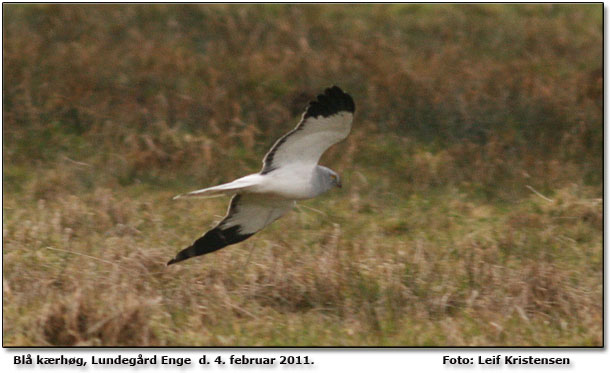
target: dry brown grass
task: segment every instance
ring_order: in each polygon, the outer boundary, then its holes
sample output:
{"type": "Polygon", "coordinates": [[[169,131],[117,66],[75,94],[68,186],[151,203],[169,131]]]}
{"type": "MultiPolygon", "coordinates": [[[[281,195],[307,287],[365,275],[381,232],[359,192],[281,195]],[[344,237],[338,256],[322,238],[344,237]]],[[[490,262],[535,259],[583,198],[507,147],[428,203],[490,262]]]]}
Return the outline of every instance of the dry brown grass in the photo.
{"type": "MultiPolygon", "coordinates": [[[[355,217],[352,212],[362,203],[351,192],[313,203],[314,208],[328,211],[328,216],[306,209],[296,211],[246,243],[175,267],[164,268],[165,261],[224,210],[225,200],[186,205],[169,200],[169,193],[147,192],[135,200],[106,189],[27,207],[5,203],[4,246],[4,280],[5,314],[15,318],[5,324],[5,335],[12,345],[219,345],[350,345],[354,344],[393,345],[599,345],[601,341],[601,241],[602,201],[586,197],[593,191],[575,187],[560,190],[551,203],[535,195],[510,207],[468,202],[460,194],[436,196],[433,202],[415,194],[396,210],[392,200],[370,198],[372,204],[355,217]]],[[[357,181],[352,189],[363,188],[357,181]]]]}
{"type": "Polygon", "coordinates": [[[17,5],[4,5],[3,168],[3,250],[4,341],[6,345],[548,345],[598,346],[602,344],[603,123],[602,100],[602,9],[592,5],[491,5],[259,6],[17,5]],[[166,269],[167,260],[214,223],[226,209],[226,199],[187,203],[171,200],[172,195],[253,172],[272,141],[293,126],[305,103],[323,87],[336,83],[353,94],[358,110],[352,136],[325,154],[323,163],[342,173],[345,188],[304,205],[246,242],[166,269]]]}

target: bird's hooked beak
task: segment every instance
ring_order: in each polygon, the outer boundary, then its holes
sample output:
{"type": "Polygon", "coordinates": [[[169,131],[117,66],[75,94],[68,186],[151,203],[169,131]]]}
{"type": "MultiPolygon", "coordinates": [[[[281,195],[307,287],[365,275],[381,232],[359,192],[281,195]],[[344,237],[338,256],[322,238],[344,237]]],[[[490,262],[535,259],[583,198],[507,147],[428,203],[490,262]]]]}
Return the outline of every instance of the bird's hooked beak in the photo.
{"type": "Polygon", "coordinates": [[[335,186],[339,188],[343,187],[342,186],[341,179],[339,175],[335,173],[331,173],[329,178],[331,183],[331,186],[335,186]]]}

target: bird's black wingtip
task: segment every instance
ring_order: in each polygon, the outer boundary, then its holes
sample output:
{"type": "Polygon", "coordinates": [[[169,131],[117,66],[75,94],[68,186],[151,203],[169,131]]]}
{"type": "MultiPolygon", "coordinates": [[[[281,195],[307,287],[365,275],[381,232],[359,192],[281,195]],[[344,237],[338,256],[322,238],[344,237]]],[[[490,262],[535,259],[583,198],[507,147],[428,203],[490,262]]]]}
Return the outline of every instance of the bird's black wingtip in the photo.
{"type": "Polygon", "coordinates": [[[167,262],[166,266],[170,266],[171,265],[185,260],[193,256],[194,255],[189,255],[192,250],[192,246],[180,252],[173,258],[169,261],[167,262]]]}
{"type": "MultiPolygon", "coordinates": [[[[223,229],[218,226],[208,232],[202,237],[198,239],[190,246],[182,250],[172,259],[167,264],[166,266],[186,260],[193,257],[203,255],[242,241],[253,235],[255,233],[248,233],[244,234],[238,233],[242,226],[236,225],[226,229],[223,229]]],[[[230,210],[231,208],[232,213],[237,210],[237,205],[241,197],[239,194],[232,198],[230,210]]]]}
{"type": "Polygon", "coordinates": [[[351,113],[355,113],[355,104],[351,96],[336,85],[325,89],[323,94],[318,95],[314,101],[311,101],[305,112],[305,118],[310,117],[316,117],[320,116],[327,117],[335,114],[341,111],[346,111],[351,113]]]}
{"type": "Polygon", "coordinates": [[[192,254],[193,248],[194,247],[190,246],[189,247],[181,251],[173,258],[169,261],[167,262],[166,266],[169,266],[187,259],[193,256],[192,254]]]}

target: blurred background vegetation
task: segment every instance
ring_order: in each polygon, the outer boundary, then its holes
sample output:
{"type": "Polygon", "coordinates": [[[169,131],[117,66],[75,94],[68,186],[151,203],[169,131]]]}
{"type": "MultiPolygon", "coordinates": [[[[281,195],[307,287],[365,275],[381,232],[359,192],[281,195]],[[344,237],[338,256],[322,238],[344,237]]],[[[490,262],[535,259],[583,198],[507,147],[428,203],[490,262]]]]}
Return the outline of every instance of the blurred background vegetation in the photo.
{"type": "Polygon", "coordinates": [[[603,8],[601,4],[373,5],[3,5],[3,154],[4,332],[9,344],[279,344],[590,345],[601,345],[601,309],[603,156],[603,8]],[[304,203],[316,209],[297,212],[252,240],[174,270],[163,270],[163,263],[213,223],[226,206],[227,200],[186,204],[169,200],[173,195],[259,171],[262,157],[275,140],[294,126],[308,101],[334,83],[353,95],[357,108],[352,135],[326,153],[321,162],[341,173],[347,188],[321,200],[304,203]],[[237,273],[253,248],[258,246],[244,274],[237,273]],[[122,317],[103,305],[110,296],[122,317]]]}

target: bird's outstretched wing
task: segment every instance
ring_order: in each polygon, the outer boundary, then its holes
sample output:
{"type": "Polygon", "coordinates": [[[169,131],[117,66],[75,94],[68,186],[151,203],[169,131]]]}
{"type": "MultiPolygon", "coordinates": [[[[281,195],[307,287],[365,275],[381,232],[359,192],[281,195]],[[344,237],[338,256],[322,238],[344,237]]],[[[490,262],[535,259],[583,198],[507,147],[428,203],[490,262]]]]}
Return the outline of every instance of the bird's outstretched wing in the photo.
{"type": "Polygon", "coordinates": [[[294,201],[265,198],[260,195],[240,194],[236,194],[231,201],[227,214],[219,224],[194,242],[192,245],[182,250],[171,260],[167,264],[169,265],[197,256],[209,253],[220,249],[226,246],[240,242],[248,238],[286,213],[294,206],[294,201]]]}
{"type": "Polygon", "coordinates": [[[316,100],[310,103],[297,126],[278,140],[267,153],[263,161],[263,167],[261,174],[266,174],[276,169],[292,163],[306,163],[315,166],[324,152],[331,146],[347,137],[351,129],[355,105],[351,96],[336,86],[325,90],[323,94],[317,96],[316,100]]]}

